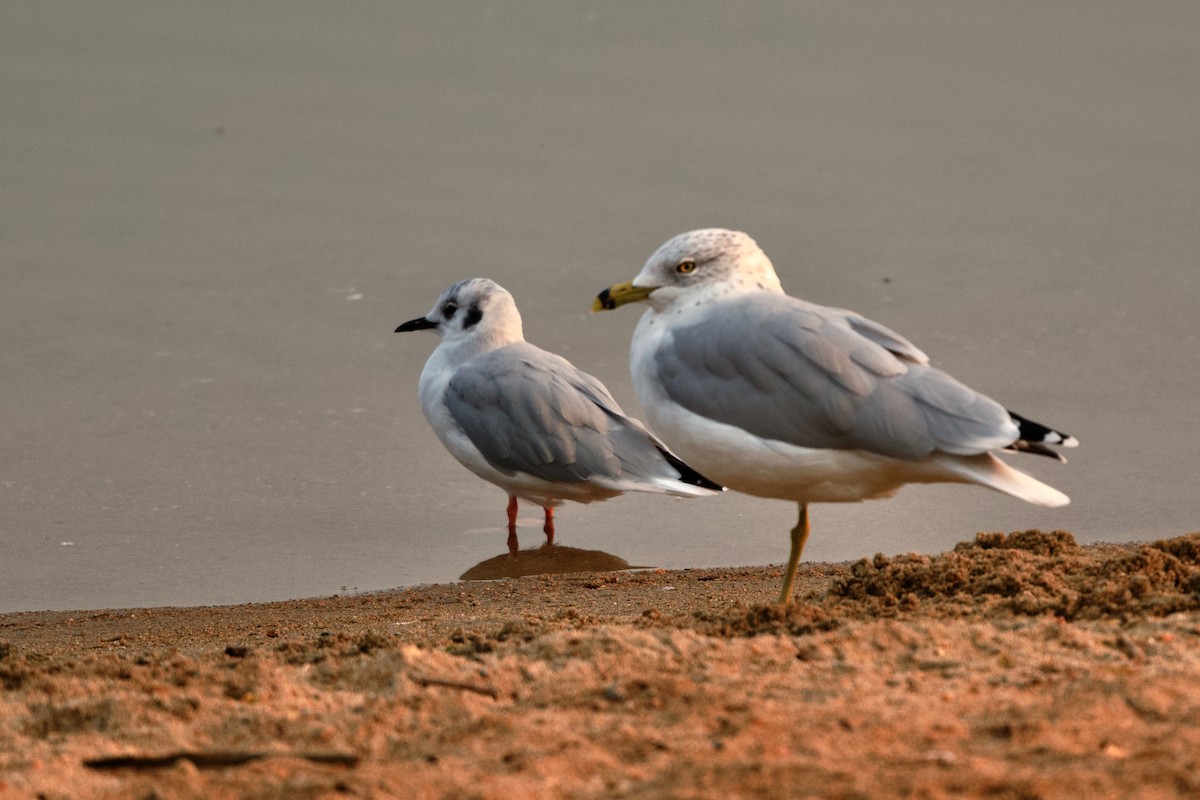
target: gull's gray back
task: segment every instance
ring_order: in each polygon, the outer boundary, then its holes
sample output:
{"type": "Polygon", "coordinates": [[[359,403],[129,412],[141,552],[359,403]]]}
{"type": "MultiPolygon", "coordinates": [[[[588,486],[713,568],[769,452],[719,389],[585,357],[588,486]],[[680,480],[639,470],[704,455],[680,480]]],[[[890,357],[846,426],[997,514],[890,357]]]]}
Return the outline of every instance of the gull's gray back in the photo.
{"type": "Polygon", "coordinates": [[[523,472],[548,481],[576,484],[590,479],[633,480],[644,477],[679,477],[663,460],[652,437],[637,422],[624,416],[615,400],[600,382],[563,359],[522,341],[481,355],[462,365],[449,382],[444,401],[451,416],[492,467],[506,473],[523,472]]]}
{"type": "Polygon", "coordinates": [[[927,364],[925,355],[899,334],[851,312],[816,305],[785,295],[758,293],[723,299],[693,325],[677,327],[664,339],[654,357],[659,378],[671,399],[694,413],[741,428],[758,436],[809,448],[858,449],[902,459],[922,459],[936,450],[966,455],[1006,446],[1016,438],[1017,430],[1003,407],[927,364]]]}

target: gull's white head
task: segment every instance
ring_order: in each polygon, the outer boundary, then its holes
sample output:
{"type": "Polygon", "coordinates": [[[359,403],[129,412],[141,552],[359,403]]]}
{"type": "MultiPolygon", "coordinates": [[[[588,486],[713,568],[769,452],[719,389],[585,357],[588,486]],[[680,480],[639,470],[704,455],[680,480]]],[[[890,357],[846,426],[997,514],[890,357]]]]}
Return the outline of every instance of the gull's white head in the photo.
{"type": "Polygon", "coordinates": [[[476,278],[458,282],[442,292],[432,310],[424,316],[405,323],[396,328],[396,332],[419,330],[435,330],[445,343],[460,343],[482,351],[523,340],[523,330],[521,318],[512,295],[505,289],[490,279],[476,278]]]}
{"type": "Polygon", "coordinates": [[[611,287],[598,297],[594,305],[595,310],[614,308],[629,302],[646,300],[657,310],[662,310],[681,297],[712,297],[739,292],[760,291],[784,293],[771,262],[750,236],[743,232],[709,227],[680,234],[667,241],[650,257],[639,274],[632,282],[611,287]]]}

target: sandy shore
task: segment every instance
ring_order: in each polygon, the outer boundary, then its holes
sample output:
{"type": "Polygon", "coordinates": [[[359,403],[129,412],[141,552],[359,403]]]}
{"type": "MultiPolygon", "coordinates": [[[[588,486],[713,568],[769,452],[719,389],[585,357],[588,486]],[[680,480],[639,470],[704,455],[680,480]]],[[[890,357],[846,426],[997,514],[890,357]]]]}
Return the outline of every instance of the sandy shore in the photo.
{"type": "Polygon", "coordinates": [[[435,586],[378,594],[229,607],[27,613],[0,615],[0,798],[665,797],[995,798],[1196,796],[1200,785],[1200,534],[1146,545],[1078,547],[1068,533],[991,534],[938,556],[881,557],[851,565],[804,565],[797,603],[787,610],[766,604],[778,589],[780,568],[593,573],[435,586]]]}

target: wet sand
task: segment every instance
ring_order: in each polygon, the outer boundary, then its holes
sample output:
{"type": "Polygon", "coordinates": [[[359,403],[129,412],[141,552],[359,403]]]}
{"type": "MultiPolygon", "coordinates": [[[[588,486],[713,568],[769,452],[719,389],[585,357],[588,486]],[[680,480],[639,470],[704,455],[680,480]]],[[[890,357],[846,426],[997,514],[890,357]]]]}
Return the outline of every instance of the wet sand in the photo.
{"type": "Polygon", "coordinates": [[[1068,533],[1027,533],[983,535],[939,556],[882,556],[852,564],[807,564],[793,607],[770,606],[781,576],[779,567],[592,573],[439,585],[384,593],[243,606],[7,614],[0,617],[0,798],[69,797],[832,797],[1021,798],[1083,796],[1183,797],[1200,792],[1200,694],[1200,534],[1149,544],[1078,546],[1068,533]]]}

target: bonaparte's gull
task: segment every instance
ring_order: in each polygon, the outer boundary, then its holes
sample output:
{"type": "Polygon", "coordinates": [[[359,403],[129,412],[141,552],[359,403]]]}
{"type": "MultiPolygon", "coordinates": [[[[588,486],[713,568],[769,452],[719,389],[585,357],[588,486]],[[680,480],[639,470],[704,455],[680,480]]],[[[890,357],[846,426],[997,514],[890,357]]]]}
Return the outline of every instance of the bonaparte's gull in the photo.
{"type": "Polygon", "coordinates": [[[511,294],[493,281],[479,278],[460,282],[443,291],[430,313],[400,325],[395,331],[435,330],[443,339],[427,361],[418,383],[422,408],[435,433],[452,455],[475,474],[508,492],[509,548],[515,550],[518,497],[543,507],[547,540],[554,542],[553,508],[566,499],[584,503],[611,498],[628,490],[682,496],[708,496],[722,489],[676,457],[638,421],[626,416],[603,384],[562,358],[524,341],[521,318],[511,294]]]}

